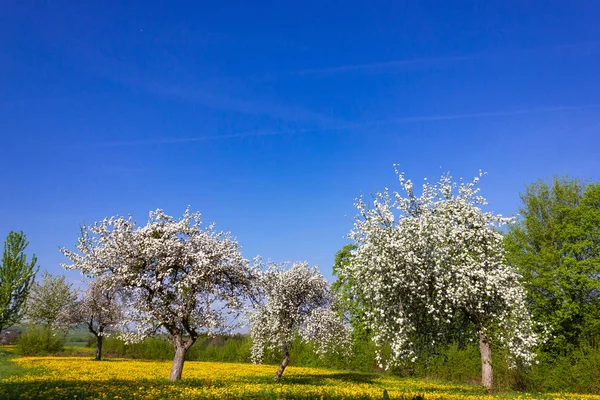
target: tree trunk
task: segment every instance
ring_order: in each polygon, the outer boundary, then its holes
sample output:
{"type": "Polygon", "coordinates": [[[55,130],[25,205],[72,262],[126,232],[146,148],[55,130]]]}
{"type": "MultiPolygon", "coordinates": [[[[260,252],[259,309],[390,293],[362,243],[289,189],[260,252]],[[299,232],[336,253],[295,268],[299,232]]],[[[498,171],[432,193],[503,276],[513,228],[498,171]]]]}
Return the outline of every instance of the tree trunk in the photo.
{"type": "Polygon", "coordinates": [[[279,382],[283,373],[289,362],[289,354],[288,347],[284,345],[283,351],[284,349],[284,357],[282,362],[274,378],[274,382],[279,382]]]}
{"type": "Polygon", "coordinates": [[[196,340],[196,336],[193,336],[185,340],[180,336],[175,336],[173,340],[175,351],[174,359],[171,368],[169,380],[172,381],[177,381],[181,379],[183,367],[186,351],[194,344],[196,340]]]}
{"type": "Polygon", "coordinates": [[[104,335],[100,334],[96,336],[97,340],[96,349],[96,354],[95,359],[96,361],[100,361],[101,360],[102,350],[103,340],[103,336],[104,335]]]}
{"type": "Polygon", "coordinates": [[[489,393],[492,389],[493,385],[493,374],[492,359],[491,348],[488,340],[484,333],[480,331],[480,342],[479,340],[482,368],[482,384],[486,389],[489,393]]]}
{"type": "Polygon", "coordinates": [[[186,347],[181,343],[175,342],[175,353],[174,358],[171,369],[169,379],[171,381],[177,381],[181,379],[183,367],[185,359],[186,347]]]}

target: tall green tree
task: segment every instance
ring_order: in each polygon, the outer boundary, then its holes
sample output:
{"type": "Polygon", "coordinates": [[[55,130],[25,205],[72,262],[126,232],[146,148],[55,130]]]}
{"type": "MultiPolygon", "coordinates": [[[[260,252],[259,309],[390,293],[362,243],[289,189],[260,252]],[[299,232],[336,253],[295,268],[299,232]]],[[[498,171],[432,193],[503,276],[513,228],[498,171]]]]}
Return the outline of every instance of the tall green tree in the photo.
{"type": "Polygon", "coordinates": [[[565,351],[577,347],[583,338],[600,334],[600,184],[586,183],[576,179],[554,177],[549,182],[539,181],[529,185],[521,196],[522,206],[520,210],[521,220],[511,228],[505,238],[508,261],[519,269],[524,278],[530,306],[535,319],[551,329],[551,338],[548,342],[548,350],[565,351]]]}
{"type": "Polygon", "coordinates": [[[28,245],[25,235],[21,232],[10,231],[5,241],[0,272],[0,332],[5,329],[19,322],[23,316],[24,308],[28,294],[33,283],[38,269],[36,256],[33,254],[29,263],[24,252],[28,245]]]}

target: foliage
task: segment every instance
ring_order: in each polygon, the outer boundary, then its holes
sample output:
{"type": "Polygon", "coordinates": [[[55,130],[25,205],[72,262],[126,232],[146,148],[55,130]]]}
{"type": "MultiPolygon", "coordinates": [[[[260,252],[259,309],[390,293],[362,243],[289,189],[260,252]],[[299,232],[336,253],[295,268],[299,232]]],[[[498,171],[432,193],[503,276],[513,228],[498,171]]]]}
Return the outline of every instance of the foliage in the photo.
{"type": "MultiPolygon", "coordinates": [[[[141,341],[133,343],[128,343],[116,337],[109,337],[104,340],[104,352],[109,357],[140,359],[153,360],[168,360],[173,358],[174,354],[174,349],[172,343],[165,338],[149,337],[141,341]]],[[[189,356],[194,346],[185,354],[189,356]]]]}
{"type": "MultiPolygon", "coordinates": [[[[239,335],[215,336],[201,335],[193,346],[186,353],[186,360],[201,361],[234,362],[250,362],[250,352],[251,342],[249,336],[239,335]]],[[[134,343],[127,343],[117,338],[109,338],[104,340],[104,351],[109,355],[113,357],[124,357],[137,359],[158,360],[163,360],[172,359],[174,355],[174,350],[172,345],[168,340],[157,338],[147,338],[140,342],[134,343]]]]}
{"type": "MultiPolygon", "coordinates": [[[[295,366],[332,368],[368,372],[373,372],[375,368],[374,346],[371,341],[354,342],[352,349],[354,357],[339,357],[335,352],[319,355],[315,353],[313,343],[305,341],[297,335],[290,346],[290,365],[295,366]]],[[[249,335],[238,334],[234,335],[219,335],[215,336],[201,335],[193,346],[186,352],[186,360],[224,362],[251,362],[251,351],[252,341],[249,335]]],[[[107,338],[104,342],[104,350],[109,357],[124,357],[138,359],[150,359],[164,360],[173,358],[174,352],[172,344],[165,338],[152,337],[136,343],[127,343],[117,338],[107,338]]],[[[281,349],[270,350],[266,349],[263,358],[263,364],[280,364],[282,356],[281,349]]]]}
{"type": "Polygon", "coordinates": [[[163,327],[171,336],[176,350],[171,379],[180,379],[185,353],[203,331],[214,333],[227,329],[231,314],[242,307],[244,299],[251,294],[254,288],[254,271],[242,256],[238,244],[228,233],[215,231],[212,224],[206,229],[201,228],[200,214],[187,211],[178,221],[159,210],[150,213],[150,219],[146,226],[137,228],[132,218],[112,217],[83,229],[77,246],[78,252],[73,252],[63,248],[62,252],[74,263],[64,268],[81,270],[84,274],[94,277],[102,276],[115,286],[119,285],[126,291],[130,306],[126,310],[124,327],[134,326],[136,331],[124,333],[124,338],[128,341],[140,340],[163,327]]]}
{"type": "Polygon", "coordinates": [[[33,284],[29,298],[27,302],[27,309],[26,314],[30,323],[46,326],[50,329],[66,328],[65,319],[70,313],[77,300],[77,292],[72,289],[72,285],[65,281],[65,276],[54,276],[44,271],[41,284],[36,282],[33,284]]]}
{"type": "Polygon", "coordinates": [[[340,349],[348,350],[350,329],[340,319],[336,311],[331,308],[334,299],[329,289],[327,281],[318,271],[316,267],[311,268],[305,263],[295,263],[287,270],[273,264],[260,278],[260,287],[262,291],[262,298],[251,318],[252,356],[253,362],[262,362],[264,355],[265,349],[277,350],[282,349],[287,354],[297,334],[305,341],[313,343],[315,352],[320,355],[340,349]]]}
{"type": "Polygon", "coordinates": [[[378,358],[390,365],[398,364],[405,360],[415,360],[418,356],[436,353],[439,347],[457,341],[474,340],[478,335],[483,345],[507,346],[517,361],[530,364],[534,356],[533,348],[537,343],[525,302],[525,293],[516,270],[505,262],[502,235],[495,229],[511,220],[480,209],[486,203],[476,187],[479,177],[468,183],[454,183],[449,175],[445,175],[435,184],[424,183],[421,196],[414,195],[412,182],[399,173],[399,179],[405,195],[387,190],[375,195],[371,207],[360,198],[355,205],[359,211],[351,237],[358,246],[348,265],[342,267],[341,274],[353,281],[352,292],[364,305],[367,324],[374,333],[373,338],[378,347],[378,358]],[[390,355],[383,360],[381,348],[389,343],[390,355]]]}
{"type": "Polygon", "coordinates": [[[559,355],[547,354],[541,355],[539,364],[535,365],[527,375],[526,388],[532,388],[539,392],[558,391],[564,391],[566,390],[575,392],[600,394],[600,342],[598,339],[594,340],[587,340],[581,341],[578,347],[566,354],[559,355]]]}
{"type": "Polygon", "coordinates": [[[0,265],[0,333],[5,329],[17,323],[22,319],[25,309],[26,300],[39,268],[36,266],[37,260],[36,256],[32,255],[30,262],[27,262],[25,253],[28,243],[24,234],[11,231],[5,240],[2,259],[2,265],[0,265]]]}
{"type": "Polygon", "coordinates": [[[64,336],[59,332],[46,325],[32,325],[20,336],[17,342],[17,353],[24,355],[43,355],[56,353],[62,351],[64,347],[64,336]]]}
{"type": "Polygon", "coordinates": [[[373,334],[370,328],[365,323],[364,306],[360,298],[356,297],[356,293],[352,289],[354,284],[352,280],[352,277],[343,273],[344,269],[349,266],[353,251],[357,249],[356,244],[347,244],[335,254],[335,259],[333,267],[333,273],[337,278],[335,282],[331,285],[331,289],[335,293],[338,303],[338,307],[341,309],[344,316],[349,322],[353,329],[352,334],[352,352],[353,356],[346,367],[353,370],[366,372],[371,371],[375,368],[376,364],[375,358],[376,348],[372,341],[373,334]]]}
{"type": "Polygon", "coordinates": [[[344,267],[348,266],[350,262],[352,256],[352,252],[356,250],[357,246],[354,244],[346,244],[335,254],[335,258],[333,268],[333,275],[337,277],[337,279],[332,285],[331,289],[335,292],[340,294],[340,300],[345,297],[350,295],[352,293],[348,288],[352,285],[347,281],[350,277],[340,274],[344,267]]]}
{"type": "Polygon", "coordinates": [[[358,248],[355,244],[347,244],[335,254],[335,259],[333,267],[333,275],[337,277],[336,281],[331,285],[331,289],[336,295],[340,307],[350,322],[354,329],[364,329],[364,309],[361,304],[360,299],[356,298],[352,290],[353,282],[352,277],[343,273],[344,269],[348,267],[352,256],[352,252],[358,248]]]}
{"type": "Polygon", "coordinates": [[[189,358],[198,361],[234,362],[250,362],[251,354],[251,347],[252,343],[248,335],[238,335],[210,337],[206,336],[198,340],[198,341],[192,349],[192,353],[189,358]]]}
{"type": "Polygon", "coordinates": [[[550,183],[539,181],[528,186],[521,196],[522,205],[520,209],[521,219],[506,235],[507,258],[512,264],[518,267],[524,278],[531,310],[535,319],[551,327],[553,337],[548,346],[549,350],[562,353],[575,349],[584,338],[600,334],[600,184],[587,184],[575,179],[554,177],[550,183]]]}

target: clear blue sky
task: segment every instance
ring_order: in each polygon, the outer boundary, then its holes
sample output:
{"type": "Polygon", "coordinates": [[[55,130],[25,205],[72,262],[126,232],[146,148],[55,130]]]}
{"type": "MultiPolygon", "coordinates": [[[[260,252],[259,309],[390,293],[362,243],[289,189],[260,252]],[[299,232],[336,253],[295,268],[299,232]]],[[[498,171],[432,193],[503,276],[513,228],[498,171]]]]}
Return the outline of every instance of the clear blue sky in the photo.
{"type": "Polygon", "coordinates": [[[236,236],[248,258],[258,255],[275,260],[305,260],[317,264],[329,278],[334,254],[343,244],[354,214],[353,199],[386,187],[395,188],[394,162],[416,182],[449,171],[456,177],[471,177],[480,169],[489,172],[481,184],[494,212],[516,214],[520,192],[527,183],[559,173],[600,181],[600,3],[592,1],[515,1],[263,2],[96,2],[5,0],[0,10],[0,188],[0,234],[4,237],[10,229],[25,231],[43,269],[62,274],[59,246],[74,247],[80,223],[131,213],[143,223],[149,210],[160,208],[177,217],[188,205],[236,236]]]}

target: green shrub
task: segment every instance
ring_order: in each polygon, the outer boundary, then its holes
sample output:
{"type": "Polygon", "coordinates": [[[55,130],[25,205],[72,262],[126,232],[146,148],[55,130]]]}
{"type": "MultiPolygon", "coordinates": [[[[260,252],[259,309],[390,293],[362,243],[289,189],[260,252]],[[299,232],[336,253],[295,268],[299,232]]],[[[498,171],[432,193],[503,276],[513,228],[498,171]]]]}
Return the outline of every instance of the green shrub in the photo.
{"type": "Polygon", "coordinates": [[[538,392],[550,392],[569,391],[581,393],[592,393],[596,394],[600,393],[600,346],[596,343],[588,341],[568,354],[559,356],[541,355],[540,362],[532,367],[526,377],[527,381],[527,389],[538,392]]]}
{"type": "Polygon", "coordinates": [[[49,328],[50,327],[36,326],[31,326],[18,338],[16,352],[23,355],[43,355],[60,352],[64,347],[64,335],[49,328]]]}
{"type": "MultiPolygon", "coordinates": [[[[139,343],[129,344],[125,344],[125,342],[117,338],[108,337],[103,340],[103,351],[105,355],[112,357],[121,357],[137,359],[155,359],[166,360],[174,358],[174,351],[173,344],[168,340],[160,338],[148,338],[139,343]]],[[[95,342],[91,344],[95,347],[95,342]]]]}
{"type": "MultiPolygon", "coordinates": [[[[250,353],[251,341],[249,337],[245,335],[222,336],[210,337],[206,335],[202,335],[192,347],[186,352],[186,360],[203,361],[246,362],[250,362],[250,353]]],[[[115,338],[105,338],[103,345],[103,350],[106,355],[114,357],[123,357],[139,359],[160,359],[169,360],[173,358],[174,354],[174,350],[172,342],[165,337],[157,337],[155,338],[148,338],[139,343],[131,344],[125,344],[122,340],[115,338]]],[[[91,346],[95,346],[94,342],[91,346]]]]}
{"type": "Polygon", "coordinates": [[[193,360],[204,361],[237,362],[250,362],[251,349],[251,339],[246,335],[236,334],[238,335],[226,335],[213,337],[203,336],[195,343],[189,351],[189,359],[193,360]]]}
{"type": "Polygon", "coordinates": [[[439,355],[426,361],[420,361],[413,364],[412,369],[414,375],[424,378],[434,379],[456,383],[461,383],[478,384],[481,380],[481,365],[479,349],[476,345],[469,345],[461,349],[457,345],[452,345],[439,355]]]}

